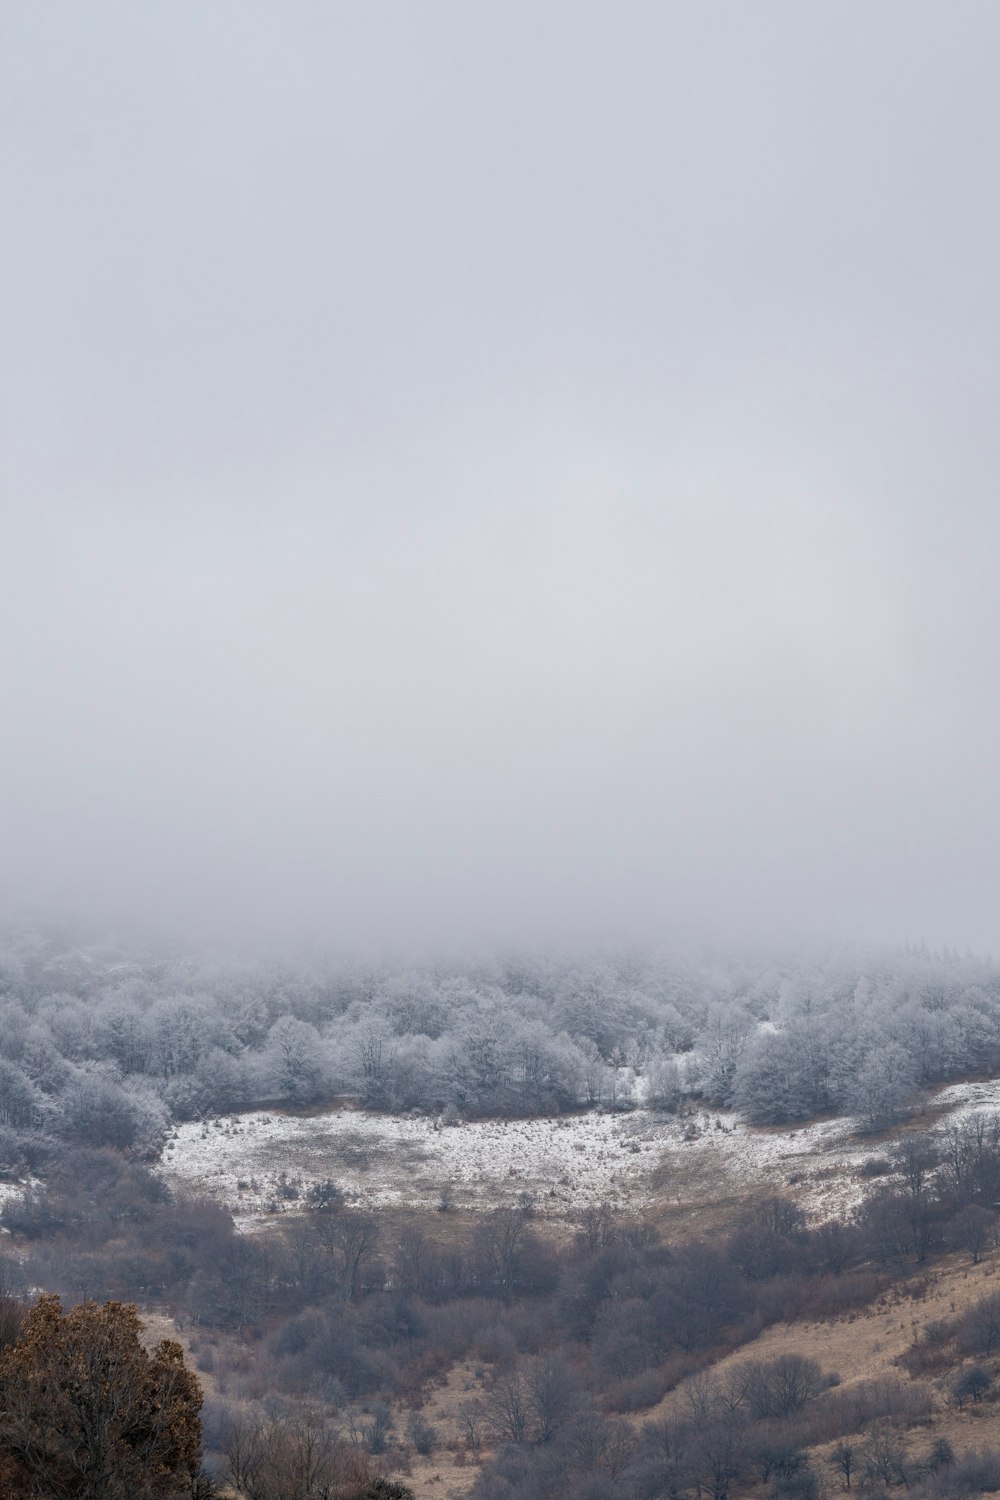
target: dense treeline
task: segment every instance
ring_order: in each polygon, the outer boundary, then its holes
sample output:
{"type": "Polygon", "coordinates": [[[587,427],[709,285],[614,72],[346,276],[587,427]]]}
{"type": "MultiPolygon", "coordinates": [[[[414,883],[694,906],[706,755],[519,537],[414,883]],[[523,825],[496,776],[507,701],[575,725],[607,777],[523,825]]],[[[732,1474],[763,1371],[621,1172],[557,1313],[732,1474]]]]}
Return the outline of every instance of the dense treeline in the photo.
{"type": "Polygon", "coordinates": [[[588,959],[526,958],[410,968],[309,963],[236,965],[172,954],[140,955],[123,944],[81,945],[48,930],[8,931],[0,950],[0,1169],[39,1171],[61,1141],[154,1154],[168,1122],[267,1101],[307,1104],[338,1093],[355,1093],[370,1109],[509,1114],[551,1113],[591,1104],[624,1107],[640,1096],[659,1108],[674,1108],[685,1093],[739,1108],[755,1123],[794,1122],[831,1109],[856,1113],[873,1131],[896,1119],[920,1087],[1000,1066],[1000,969],[988,961],[948,954],[847,952],[781,964],[704,955],[673,960],[629,953],[588,959]]]}

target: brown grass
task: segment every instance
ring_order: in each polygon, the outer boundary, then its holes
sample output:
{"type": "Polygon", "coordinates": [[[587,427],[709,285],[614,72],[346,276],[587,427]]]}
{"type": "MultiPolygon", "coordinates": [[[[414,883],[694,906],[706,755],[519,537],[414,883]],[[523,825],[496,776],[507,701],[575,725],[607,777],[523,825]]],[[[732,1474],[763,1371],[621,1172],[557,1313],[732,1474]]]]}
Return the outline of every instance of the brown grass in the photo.
{"type": "MultiPolygon", "coordinates": [[[[772,1326],[756,1338],[722,1357],[712,1368],[720,1373],[749,1358],[769,1360],[789,1352],[815,1358],[825,1372],[838,1374],[842,1391],[866,1381],[885,1379],[909,1384],[910,1378],[898,1361],[929,1321],[954,1317],[1000,1283],[999,1251],[974,1268],[965,1257],[952,1256],[894,1286],[867,1309],[838,1318],[784,1323],[772,1326]]],[[[440,1431],[443,1445],[430,1458],[416,1459],[406,1479],[420,1500],[442,1500],[451,1493],[464,1494],[471,1488],[478,1467],[461,1453],[461,1436],[454,1415],[460,1403],[476,1391],[478,1383],[473,1365],[464,1363],[453,1368],[429,1395],[422,1411],[440,1431]]],[[[990,1401],[959,1411],[947,1399],[947,1381],[933,1383],[933,1412],[900,1435],[912,1457],[926,1454],[937,1437],[947,1437],[957,1453],[990,1445],[1000,1446],[1000,1404],[990,1401]]],[[[675,1388],[653,1406],[627,1415],[637,1427],[652,1419],[677,1415],[683,1410],[683,1395],[675,1388]]],[[[834,1444],[822,1443],[811,1450],[829,1493],[836,1494],[840,1485],[825,1461],[834,1444]]],[[[754,1494],[760,1486],[748,1486],[741,1493],[754,1494]]]]}

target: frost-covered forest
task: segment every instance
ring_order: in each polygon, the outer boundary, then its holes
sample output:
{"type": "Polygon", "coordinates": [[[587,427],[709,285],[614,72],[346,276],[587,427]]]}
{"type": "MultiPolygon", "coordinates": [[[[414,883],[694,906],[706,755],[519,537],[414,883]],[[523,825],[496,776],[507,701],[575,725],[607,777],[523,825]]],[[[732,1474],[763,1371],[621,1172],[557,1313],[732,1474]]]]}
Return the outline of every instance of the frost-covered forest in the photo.
{"type": "Polygon", "coordinates": [[[988,959],[916,950],[849,949],[779,960],[704,953],[668,956],[636,951],[580,956],[525,956],[404,967],[308,961],[238,963],[177,952],[143,953],[123,942],[79,942],[62,932],[22,927],[5,934],[0,965],[0,1164],[10,1169],[41,1168],[58,1139],[154,1154],[170,1122],[271,1102],[304,1107],[349,1094],[371,1110],[511,1116],[550,1115],[583,1107],[630,1108],[636,1101],[671,1110],[686,1096],[737,1109],[753,1124],[794,1122],[831,1111],[852,1114],[873,1131],[899,1117],[918,1090],[958,1077],[996,1070],[1000,1062],[1000,968],[988,959]]]}

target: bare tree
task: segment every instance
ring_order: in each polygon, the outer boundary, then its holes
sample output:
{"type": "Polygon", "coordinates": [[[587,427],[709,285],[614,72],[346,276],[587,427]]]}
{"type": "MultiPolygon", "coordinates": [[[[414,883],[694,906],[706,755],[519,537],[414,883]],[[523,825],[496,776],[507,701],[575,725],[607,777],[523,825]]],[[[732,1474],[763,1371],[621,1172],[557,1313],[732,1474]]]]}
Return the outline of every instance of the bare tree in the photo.
{"type": "Polygon", "coordinates": [[[512,1293],[517,1280],[520,1249],[527,1225],[524,1213],[520,1209],[498,1208],[492,1211],[479,1229],[476,1236],[477,1257],[487,1282],[507,1300],[512,1293]]]}
{"type": "Polygon", "coordinates": [[[950,1226],[949,1237],[951,1244],[966,1251],[970,1256],[973,1265],[978,1265],[983,1254],[996,1245],[1000,1226],[997,1214],[974,1203],[970,1203],[953,1219],[950,1226]]]}
{"type": "Polygon", "coordinates": [[[893,1161],[894,1168],[903,1180],[904,1187],[913,1201],[922,1201],[928,1196],[933,1170],[939,1165],[941,1158],[940,1147],[933,1137],[925,1133],[915,1133],[904,1137],[897,1146],[893,1161]]]}
{"type": "Polygon", "coordinates": [[[589,1206],[582,1211],[579,1220],[581,1241],[590,1252],[594,1254],[612,1245],[618,1237],[618,1227],[614,1211],[605,1203],[598,1206],[589,1206]]]}
{"type": "Polygon", "coordinates": [[[691,1450],[692,1469],[698,1486],[708,1491],[713,1500],[727,1500],[731,1486],[745,1474],[748,1459],[744,1425],[739,1421],[728,1419],[708,1424],[694,1435],[691,1450]]]}
{"type": "Polygon", "coordinates": [[[231,1431],[225,1447],[228,1483],[246,1500],[286,1500],[290,1497],[326,1497],[345,1492],[360,1493],[372,1474],[364,1455],[344,1440],[321,1412],[307,1412],[293,1419],[237,1423],[231,1431]]]}
{"type": "Polygon", "coordinates": [[[962,1318],[959,1333],[960,1344],[964,1351],[989,1356],[1000,1346],[1000,1293],[994,1292],[981,1299],[962,1318]]]}
{"type": "Polygon", "coordinates": [[[433,1452],[438,1440],[438,1431],[420,1411],[411,1411],[407,1419],[405,1430],[407,1438],[413,1445],[417,1453],[426,1456],[433,1452]]]}
{"type": "Polygon", "coordinates": [[[634,1430],[629,1423],[620,1418],[607,1418],[597,1424],[600,1438],[600,1462],[613,1479],[617,1479],[630,1463],[635,1450],[635,1435],[634,1430]]]}
{"type": "Polygon", "coordinates": [[[230,1427],[224,1449],[226,1460],[226,1478],[233,1488],[250,1500],[256,1500],[264,1495],[265,1475],[267,1452],[264,1429],[260,1422],[239,1419],[230,1427]]]}
{"type": "Polygon", "coordinates": [[[310,1211],[316,1213],[332,1213],[338,1211],[343,1207],[344,1197],[342,1190],[332,1179],[327,1178],[313,1184],[307,1190],[305,1196],[305,1207],[310,1211]]]}
{"type": "Polygon", "coordinates": [[[815,1240],[824,1268],[835,1275],[840,1275],[846,1268],[850,1260],[851,1248],[851,1236],[847,1226],[837,1219],[822,1222],[815,1232],[815,1240]]]}
{"type": "Polygon", "coordinates": [[[880,1423],[870,1430],[862,1450],[862,1456],[865,1474],[870,1482],[880,1484],[887,1488],[894,1483],[906,1484],[906,1467],[905,1452],[893,1428],[888,1423],[880,1423]]]}
{"type": "Polygon", "coordinates": [[[487,1422],[498,1442],[522,1443],[527,1439],[531,1414],[529,1396],[525,1381],[517,1370],[498,1372],[484,1394],[483,1405],[487,1422]]]}
{"type": "Polygon", "coordinates": [[[301,1300],[306,1302],[321,1294],[329,1279],[328,1263],[322,1252],[322,1248],[312,1225],[306,1218],[297,1215],[289,1218],[281,1227],[284,1248],[283,1271],[290,1285],[301,1300]]]}
{"type": "Polygon", "coordinates": [[[858,1459],[858,1452],[857,1445],[847,1440],[843,1440],[836,1444],[829,1456],[828,1462],[833,1469],[841,1475],[844,1489],[850,1489],[852,1485],[852,1477],[856,1470],[858,1459]]]}
{"type": "Polygon", "coordinates": [[[342,1295],[347,1302],[356,1299],[362,1269],[374,1250],[379,1238],[378,1221],[372,1214],[357,1210],[344,1211],[314,1216],[313,1220],[314,1232],[318,1241],[334,1265],[342,1295]]]}
{"type": "Polygon", "coordinates": [[[824,1384],[821,1369],[815,1361],[796,1354],[786,1354],[768,1362],[748,1361],[742,1368],[744,1375],[743,1385],[752,1417],[756,1420],[787,1417],[800,1410],[820,1394],[824,1384]]]}
{"type": "Polygon", "coordinates": [[[383,1030],[373,1026],[358,1035],[353,1044],[354,1058],[361,1076],[362,1092],[366,1106],[370,1108],[384,1108],[388,1102],[389,1086],[389,1076],[392,1068],[393,1058],[389,1035],[383,1030]]]}
{"type": "Polygon", "coordinates": [[[699,1428],[711,1422],[721,1413],[722,1399],[721,1383],[718,1376],[709,1371],[698,1371],[685,1382],[681,1389],[681,1395],[687,1410],[689,1420],[694,1427],[699,1428]]]}
{"type": "Polygon", "coordinates": [[[390,1441],[394,1427],[393,1415],[389,1406],[384,1402],[377,1402],[372,1405],[365,1431],[365,1441],[369,1452],[376,1455],[384,1453],[390,1441]]]}
{"type": "Polygon", "coordinates": [[[426,1235],[420,1226],[403,1226],[399,1234],[392,1260],[393,1283],[406,1293],[418,1293],[424,1286],[430,1259],[429,1247],[426,1235]]]}
{"type": "Polygon", "coordinates": [[[564,1358],[559,1355],[545,1354],[531,1359],[525,1367],[524,1378],[532,1413],[535,1439],[540,1442],[548,1442],[562,1429],[575,1413],[582,1398],[582,1387],[564,1358]]]}
{"type": "Polygon", "coordinates": [[[482,1444],[484,1425],[489,1421],[484,1403],[476,1397],[460,1403],[457,1409],[457,1418],[466,1446],[470,1451],[478,1452],[482,1444]]]}

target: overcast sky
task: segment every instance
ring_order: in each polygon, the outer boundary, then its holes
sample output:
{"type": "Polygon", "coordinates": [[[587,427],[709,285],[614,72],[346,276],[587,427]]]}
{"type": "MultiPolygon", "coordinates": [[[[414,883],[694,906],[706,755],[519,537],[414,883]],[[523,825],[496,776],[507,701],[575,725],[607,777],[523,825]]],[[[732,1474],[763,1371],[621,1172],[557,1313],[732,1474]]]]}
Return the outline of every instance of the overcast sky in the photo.
{"type": "Polygon", "coordinates": [[[366,937],[700,928],[728,935],[873,937],[1000,949],[1000,197],[1000,6],[940,0],[717,0],[354,0],[1,0],[0,32],[2,583],[0,587],[0,898],[169,913],[366,937]]]}

